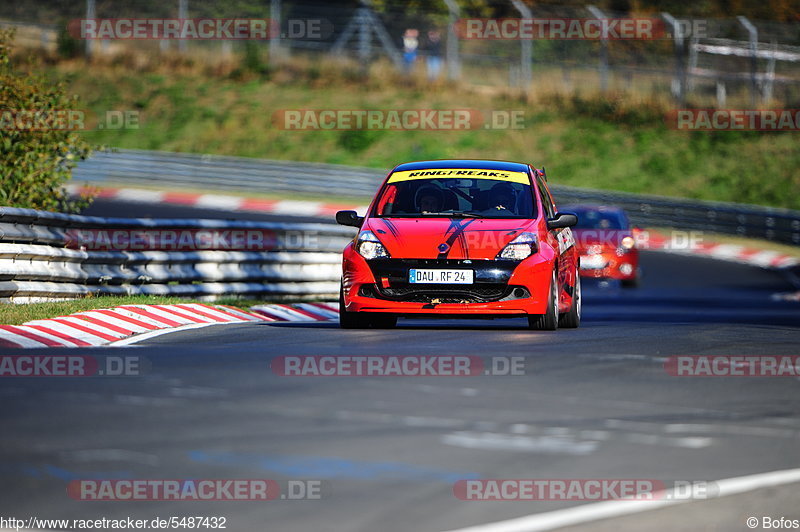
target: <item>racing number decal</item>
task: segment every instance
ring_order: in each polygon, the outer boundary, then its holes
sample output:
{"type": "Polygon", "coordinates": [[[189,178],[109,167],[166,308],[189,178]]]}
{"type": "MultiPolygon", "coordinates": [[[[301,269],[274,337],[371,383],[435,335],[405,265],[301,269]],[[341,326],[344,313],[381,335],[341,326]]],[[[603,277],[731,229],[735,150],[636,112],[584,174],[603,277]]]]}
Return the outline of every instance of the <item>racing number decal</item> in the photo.
{"type": "Polygon", "coordinates": [[[556,235],[559,249],[559,253],[562,254],[570,248],[574,246],[575,242],[571,229],[567,227],[560,230],[556,235]]]}

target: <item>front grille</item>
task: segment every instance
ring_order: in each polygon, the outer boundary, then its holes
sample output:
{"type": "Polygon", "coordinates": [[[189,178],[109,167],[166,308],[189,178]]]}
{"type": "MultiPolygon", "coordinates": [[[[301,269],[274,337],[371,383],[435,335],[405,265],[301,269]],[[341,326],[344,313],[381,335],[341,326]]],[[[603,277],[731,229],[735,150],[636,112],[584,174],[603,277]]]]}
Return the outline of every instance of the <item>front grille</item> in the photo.
{"type": "Polygon", "coordinates": [[[411,285],[384,288],[380,288],[374,285],[363,285],[358,294],[365,297],[404,302],[429,303],[454,303],[458,304],[481,303],[530,297],[529,292],[523,287],[519,287],[493,284],[495,285],[475,285],[465,286],[443,285],[409,286],[411,285]]]}

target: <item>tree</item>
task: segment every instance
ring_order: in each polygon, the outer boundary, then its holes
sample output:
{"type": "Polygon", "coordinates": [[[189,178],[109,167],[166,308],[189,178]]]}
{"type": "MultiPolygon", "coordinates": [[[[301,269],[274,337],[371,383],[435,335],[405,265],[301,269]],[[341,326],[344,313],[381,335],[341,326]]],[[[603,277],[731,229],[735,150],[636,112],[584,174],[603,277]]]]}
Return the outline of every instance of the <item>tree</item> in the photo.
{"type": "Polygon", "coordinates": [[[91,146],[76,132],[86,121],[75,97],[67,97],[63,84],[53,84],[39,75],[15,72],[10,58],[14,31],[0,30],[0,205],[49,210],[76,211],[88,204],[89,198],[71,201],[62,187],[71,177],[71,173],[77,161],[85,159],[91,153],[91,146]]]}

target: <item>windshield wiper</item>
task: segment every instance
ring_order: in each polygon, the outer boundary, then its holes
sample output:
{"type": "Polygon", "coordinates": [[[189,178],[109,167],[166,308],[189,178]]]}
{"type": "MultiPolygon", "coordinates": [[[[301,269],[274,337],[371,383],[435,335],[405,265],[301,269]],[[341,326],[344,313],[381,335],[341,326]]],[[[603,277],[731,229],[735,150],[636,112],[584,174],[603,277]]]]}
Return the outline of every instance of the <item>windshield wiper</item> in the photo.
{"type": "Polygon", "coordinates": [[[464,212],[424,212],[419,214],[422,216],[433,216],[452,217],[475,218],[484,218],[485,216],[476,213],[464,212]]]}

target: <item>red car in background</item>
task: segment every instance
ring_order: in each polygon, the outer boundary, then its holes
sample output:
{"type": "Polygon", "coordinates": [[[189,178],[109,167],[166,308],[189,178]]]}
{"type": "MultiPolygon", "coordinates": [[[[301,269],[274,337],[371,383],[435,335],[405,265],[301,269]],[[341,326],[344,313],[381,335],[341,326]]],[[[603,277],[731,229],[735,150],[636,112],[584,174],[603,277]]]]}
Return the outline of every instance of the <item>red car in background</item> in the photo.
{"type": "Polygon", "coordinates": [[[552,330],[560,327],[577,327],[580,321],[581,302],[577,255],[570,227],[578,221],[572,213],[557,212],[542,171],[527,164],[484,160],[438,160],[400,164],[389,174],[363,218],[352,211],[341,211],[335,216],[338,223],[359,228],[358,234],[343,252],[343,274],[340,299],[340,323],[343,328],[394,327],[398,317],[527,317],[531,329],[552,330]]]}
{"type": "Polygon", "coordinates": [[[623,287],[637,287],[641,277],[636,237],[638,230],[632,227],[624,211],[616,206],[574,205],[567,208],[578,216],[578,223],[572,228],[580,258],[580,276],[587,277],[620,280],[623,287]]]}

